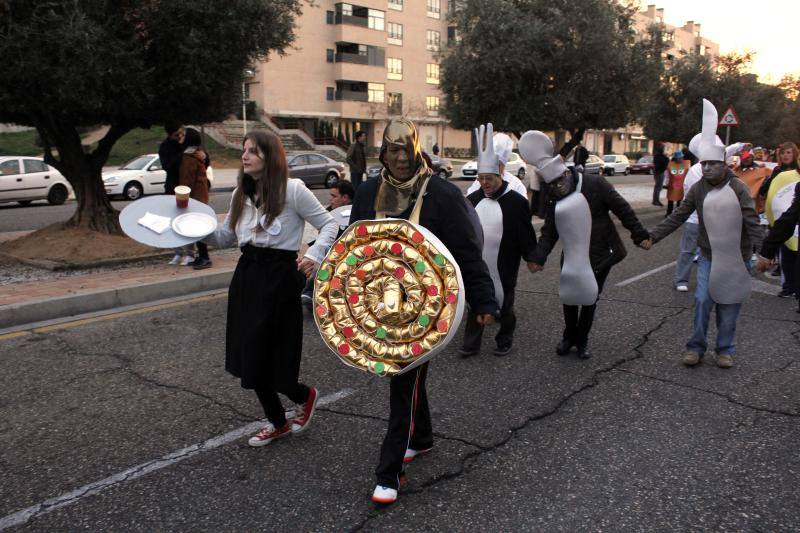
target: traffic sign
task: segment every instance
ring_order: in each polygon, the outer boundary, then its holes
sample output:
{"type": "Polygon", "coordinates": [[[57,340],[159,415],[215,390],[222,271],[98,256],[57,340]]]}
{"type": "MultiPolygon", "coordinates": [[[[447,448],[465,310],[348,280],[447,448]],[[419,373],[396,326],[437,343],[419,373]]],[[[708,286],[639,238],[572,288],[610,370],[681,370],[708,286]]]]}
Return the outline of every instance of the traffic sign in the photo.
{"type": "Polygon", "coordinates": [[[719,125],[730,126],[736,126],[740,125],[740,123],[733,106],[731,105],[723,115],[719,121],[719,125]]]}

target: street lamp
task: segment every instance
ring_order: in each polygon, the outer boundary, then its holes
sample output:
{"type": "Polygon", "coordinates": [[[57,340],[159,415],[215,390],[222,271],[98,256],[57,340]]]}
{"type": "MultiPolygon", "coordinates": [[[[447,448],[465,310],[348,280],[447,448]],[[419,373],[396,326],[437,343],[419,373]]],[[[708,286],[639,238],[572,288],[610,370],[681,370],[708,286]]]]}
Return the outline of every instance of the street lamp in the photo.
{"type": "Polygon", "coordinates": [[[255,74],[254,70],[250,69],[246,69],[243,71],[242,90],[242,100],[243,132],[243,138],[247,135],[246,114],[246,78],[252,78],[255,74]]]}

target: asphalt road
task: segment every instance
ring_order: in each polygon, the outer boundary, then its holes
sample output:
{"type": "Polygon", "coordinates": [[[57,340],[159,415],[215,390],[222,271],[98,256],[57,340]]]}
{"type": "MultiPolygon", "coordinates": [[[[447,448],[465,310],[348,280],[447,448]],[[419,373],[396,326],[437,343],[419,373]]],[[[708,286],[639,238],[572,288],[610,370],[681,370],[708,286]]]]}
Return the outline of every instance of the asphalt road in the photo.
{"type": "MultiPolygon", "coordinates": [[[[629,531],[796,531],[800,529],[800,423],[800,318],[792,301],[755,291],[739,319],[737,365],[728,371],[717,368],[709,356],[700,367],[685,369],[679,362],[691,326],[692,295],[671,290],[671,268],[623,285],[617,285],[674,260],[680,236],[676,233],[649,252],[630,248],[628,258],[613,269],[601,299],[591,344],[595,357],[587,361],[553,353],[562,329],[556,254],[539,275],[520,271],[516,308],[519,319],[514,351],[503,359],[491,355],[492,341],[486,337],[483,354],[463,361],[456,356],[457,341],[432,362],[428,382],[436,442],[434,451],[408,467],[409,483],[394,506],[376,510],[368,499],[374,484],[373,472],[387,417],[388,381],[346,367],[324,348],[311,318],[306,320],[301,380],[318,387],[327,402],[306,435],[252,450],[243,437],[221,445],[215,438],[254,422],[262,415],[252,392],[242,390],[224,370],[225,297],[0,340],[0,528],[14,517],[23,521],[18,531],[124,530],[129,531],[629,531]],[[35,506],[76,490],[60,505],[35,506]],[[109,487],[94,493],[85,486],[101,480],[109,487]]],[[[649,226],[661,219],[661,213],[642,217],[649,226]]]]}
{"type": "MultiPolygon", "coordinates": [[[[32,230],[38,229],[54,223],[68,220],[74,212],[76,207],[75,201],[71,200],[60,206],[52,206],[43,200],[32,203],[29,207],[23,207],[16,203],[8,203],[0,204],[0,232],[6,232],[32,230]]],[[[210,204],[217,213],[226,213],[230,203],[231,191],[215,192],[211,191],[210,198],[210,204]]],[[[622,185],[652,184],[652,177],[647,175],[632,175],[630,176],[616,176],[609,178],[614,184],[622,185]]],[[[313,188],[312,191],[325,206],[329,204],[329,193],[327,189],[313,188]]],[[[124,201],[112,201],[112,205],[117,209],[121,210],[130,202],[124,201]]],[[[465,191],[471,182],[466,180],[454,180],[455,183],[465,191]]]]}

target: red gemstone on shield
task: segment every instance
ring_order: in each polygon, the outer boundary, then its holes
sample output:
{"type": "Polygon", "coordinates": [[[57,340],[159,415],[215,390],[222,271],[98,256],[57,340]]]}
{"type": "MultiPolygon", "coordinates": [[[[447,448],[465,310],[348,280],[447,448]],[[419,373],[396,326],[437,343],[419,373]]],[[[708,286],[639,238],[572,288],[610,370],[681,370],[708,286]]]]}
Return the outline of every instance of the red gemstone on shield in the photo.
{"type": "Polygon", "coordinates": [[[365,279],[366,275],[366,271],[362,269],[360,269],[356,271],[356,276],[359,280],[363,281],[365,279]]]}
{"type": "Polygon", "coordinates": [[[337,290],[342,288],[342,282],[341,278],[337,277],[336,277],[332,279],[331,284],[331,288],[337,290]]]}
{"type": "Polygon", "coordinates": [[[401,279],[404,277],[405,273],[405,269],[402,267],[398,267],[397,269],[396,267],[394,274],[396,278],[401,279]]]}
{"type": "Polygon", "coordinates": [[[374,255],[375,251],[373,247],[368,245],[364,247],[363,252],[366,257],[370,257],[374,255]]]}
{"type": "Polygon", "coordinates": [[[348,326],[348,327],[343,328],[342,333],[345,338],[349,338],[353,337],[354,333],[354,332],[353,328],[348,326]]]}
{"type": "Polygon", "coordinates": [[[360,236],[362,237],[367,235],[367,230],[366,226],[362,225],[358,226],[356,231],[358,236],[360,236]]]}
{"type": "Polygon", "coordinates": [[[437,329],[440,333],[444,333],[448,330],[449,326],[448,322],[446,320],[442,320],[437,323],[437,329]]]}
{"type": "Polygon", "coordinates": [[[350,346],[347,343],[339,345],[338,350],[340,354],[344,355],[348,354],[350,350],[350,346]]]}
{"type": "Polygon", "coordinates": [[[327,314],[328,310],[326,306],[322,305],[318,305],[316,308],[316,312],[318,316],[323,316],[327,314]]]}
{"type": "Polygon", "coordinates": [[[427,290],[429,296],[437,296],[438,294],[438,288],[434,285],[430,285],[427,290]]]}
{"type": "Polygon", "coordinates": [[[357,294],[350,294],[352,295],[348,296],[348,301],[352,304],[357,304],[359,301],[359,295],[357,294]]]}
{"type": "Polygon", "coordinates": [[[335,252],[340,254],[343,253],[346,249],[343,243],[339,242],[334,245],[334,250],[335,252]]]}
{"type": "Polygon", "coordinates": [[[412,240],[413,242],[418,244],[422,243],[425,239],[423,235],[419,232],[414,232],[412,235],[412,240]]]}
{"type": "Polygon", "coordinates": [[[413,343],[415,344],[412,344],[411,349],[413,355],[418,356],[423,352],[423,348],[421,344],[417,343],[413,343]]]}
{"type": "Polygon", "coordinates": [[[451,304],[455,304],[457,301],[457,297],[454,293],[450,292],[446,297],[447,303],[451,304]]]}
{"type": "Polygon", "coordinates": [[[391,252],[397,255],[398,255],[402,253],[403,249],[402,245],[398,243],[394,243],[391,247],[391,252]]]}

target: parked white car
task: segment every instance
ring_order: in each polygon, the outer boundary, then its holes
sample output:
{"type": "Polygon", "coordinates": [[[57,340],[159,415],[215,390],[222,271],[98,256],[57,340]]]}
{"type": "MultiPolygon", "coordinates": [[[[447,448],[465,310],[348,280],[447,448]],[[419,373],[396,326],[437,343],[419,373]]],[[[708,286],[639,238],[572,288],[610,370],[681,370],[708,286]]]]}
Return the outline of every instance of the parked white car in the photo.
{"type": "Polygon", "coordinates": [[[629,160],[626,155],[613,154],[603,155],[604,169],[605,175],[610,175],[612,176],[619,173],[627,175],[630,173],[630,167],[631,165],[629,160]]]}
{"type": "MultiPolygon", "coordinates": [[[[512,151],[508,162],[505,167],[505,171],[510,173],[522,180],[525,178],[526,170],[526,165],[518,153],[512,151]]],[[[471,160],[462,166],[461,172],[462,174],[461,178],[466,179],[477,178],[477,160],[471,160]]]]}
{"type": "MultiPolygon", "coordinates": [[[[103,181],[107,195],[113,197],[121,196],[123,199],[132,201],[138,199],[144,195],[157,194],[163,194],[166,177],[166,171],[162,169],[158,154],[146,154],[136,158],[116,170],[103,172],[103,181]]],[[[210,166],[207,170],[209,182],[209,190],[213,182],[213,170],[210,166]]]]}
{"type": "Polygon", "coordinates": [[[72,193],[72,188],[60,172],[46,164],[42,158],[22,156],[1,156],[0,161],[0,202],[17,202],[24,206],[28,205],[33,201],[46,199],[51,205],[59,205],[64,203],[72,193]]]}

